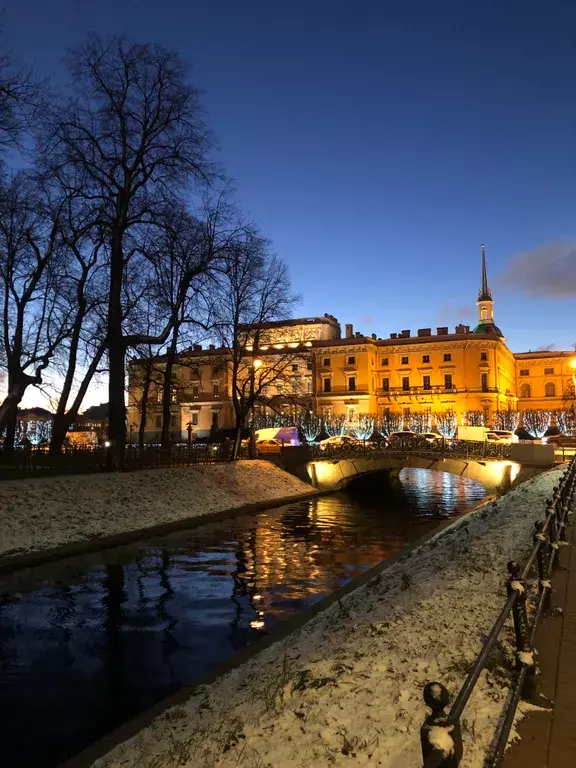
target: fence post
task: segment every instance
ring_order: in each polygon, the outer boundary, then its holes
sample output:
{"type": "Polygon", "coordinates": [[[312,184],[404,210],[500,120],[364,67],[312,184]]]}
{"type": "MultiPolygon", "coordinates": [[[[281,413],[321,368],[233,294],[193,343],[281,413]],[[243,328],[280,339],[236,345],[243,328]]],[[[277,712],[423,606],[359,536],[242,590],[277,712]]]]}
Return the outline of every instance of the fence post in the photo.
{"type": "Polygon", "coordinates": [[[423,694],[425,703],[433,711],[425,719],[420,731],[421,745],[424,768],[457,768],[462,758],[463,749],[460,725],[459,720],[454,724],[448,724],[448,717],[444,711],[450,700],[448,691],[441,683],[431,682],[425,686],[423,694]]]}
{"type": "Polygon", "coordinates": [[[549,566],[549,555],[547,545],[547,539],[546,535],[543,531],[545,525],[544,521],[535,521],[534,545],[541,543],[537,552],[537,561],[540,595],[546,589],[546,595],[543,608],[546,612],[550,609],[551,601],[551,596],[549,566]]]}
{"type": "Polygon", "coordinates": [[[527,599],[526,585],[521,576],[523,567],[518,563],[512,560],[508,565],[509,579],[507,585],[508,596],[516,592],[517,597],[512,607],[514,628],[516,640],[517,662],[518,672],[524,664],[530,668],[525,678],[522,693],[523,698],[530,699],[534,697],[534,679],[535,665],[530,640],[530,632],[528,624],[526,605],[527,599]]]}

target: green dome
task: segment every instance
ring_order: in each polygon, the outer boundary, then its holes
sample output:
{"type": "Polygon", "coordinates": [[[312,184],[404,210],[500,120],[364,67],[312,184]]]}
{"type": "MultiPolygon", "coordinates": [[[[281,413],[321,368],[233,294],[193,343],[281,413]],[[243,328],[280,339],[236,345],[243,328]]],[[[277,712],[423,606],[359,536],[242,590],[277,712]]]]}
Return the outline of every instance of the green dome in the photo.
{"type": "Polygon", "coordinates": [[[503,338],[505,336],[500,329],[492,322],[482,322],[474,329],[473,333],[478,334],[491,334],[496,335],[503,338]]]}

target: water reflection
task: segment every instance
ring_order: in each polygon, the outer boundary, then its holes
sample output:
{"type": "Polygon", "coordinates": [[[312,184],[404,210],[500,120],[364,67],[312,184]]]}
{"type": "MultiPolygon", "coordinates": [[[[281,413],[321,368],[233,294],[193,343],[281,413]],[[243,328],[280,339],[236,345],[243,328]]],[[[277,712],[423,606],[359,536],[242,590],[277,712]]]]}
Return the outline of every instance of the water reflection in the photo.
{"type": "Polygon", "coordinates": [[[448,475],[412,469],[401,474],[402,483],[388,487],[381,483],[354,495],[336,494],[122,548],[78,558],[61,565],[43,567],[4,586],[0,607],[0,707],[5,715],[3,749],[7,764],[45,768],[53,767],[127,719],[273,629],[286,618],[303,610],[360,572],[395,553],[439,524],[431,515],[439,505],[450,510],[466,508],[485,495],[480,485],[448,475]]]}

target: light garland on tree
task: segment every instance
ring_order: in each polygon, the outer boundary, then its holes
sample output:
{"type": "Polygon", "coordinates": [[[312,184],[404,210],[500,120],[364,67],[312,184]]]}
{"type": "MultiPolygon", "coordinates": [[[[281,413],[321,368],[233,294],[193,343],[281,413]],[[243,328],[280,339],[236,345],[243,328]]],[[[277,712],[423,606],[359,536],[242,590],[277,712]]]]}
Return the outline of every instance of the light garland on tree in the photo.
{"type": "Polygon", "coordinates": [[[345,434],[347,426],[347,420],[346,415],[343,414],[334,416],[324,419],[324,429],[330,437],[340,436],[345,434]]]}
{"type": "Polygon", "coordinates": [[[485,426],[485,415],[483,411],[477,410],[467,410],[462,415],[462,426],[485,426]]]}
{"type": "Polygon", "coordinates": [[[548,411],[540,410],[528,410],[523,412],[522,417],[523,423],[528,432],[537,439],[541,439],[543,437],[550,426],[552,414],[548,411]]]}
{"type": "Polygon", "coordinates": [[[357,419],[351,427],[352,434],[359,440],[365,441],[371,437],[374,431],[375,418],[369,415],[359,415],[357,419]]]}
{"type": "Polygon", "coordinates": [[[428,411],[422,411],[410,414],[408,421],[408,426],[411,431],[418,433],[431,432],[431,413],[428,411]]]}
{"type": "Polygon", "coordinates": [[[555,411],[555,421],[560,431],[564,434],[571,434],[575,428],[576,430],[576,415],[573,409],[564,409],[555,411]]]}
{"type": "Polygon", "coordinates": [[[513,432],[518,428],[520,420],[520,415],[518,411],[514,411],[510,408],[506,411],[498,411],[494,414],[493,421],[495,429],[511,431],[513,432]]]}
{"type": "Polygon", "coordinates": [[[434,413],[434,420],[439,433],[445,438],[451,439],[455,437],[457,429],[457,418],[456,413],[452,410],[448,410],[446,411],[434,413]]]}
{"type": "Polygon", "coordinates": [[[401,431],[403,426],[403,418],[402,414],[398,413],[385,412],[376,422],[376,431],[381,435],[385,437],[388,436],[394,432],[401,431]]]}

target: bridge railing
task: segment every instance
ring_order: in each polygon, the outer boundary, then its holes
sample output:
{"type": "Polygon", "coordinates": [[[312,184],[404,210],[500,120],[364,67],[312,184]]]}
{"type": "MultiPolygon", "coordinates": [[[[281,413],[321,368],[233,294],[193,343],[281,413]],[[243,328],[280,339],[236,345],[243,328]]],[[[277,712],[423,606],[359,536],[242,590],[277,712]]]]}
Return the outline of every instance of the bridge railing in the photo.
{"type": "Polygon", "coordinates": [[[492,742],[495,746],[484,764],[490,768],[497,768],[501,765],[520,697],[530,697],[536,671],[534,656],[534,641],[536,628],[543,613],[550,608],[552,586],[550,579],[555,566],[559,548],[566,540],[566,525],[570,522],[571,508],[576,490],[576,458],[573,458],[553,493],[553,498],[547,501],[544,519],[535,522],[534,546],[524,567],[516,562],[508,562],[508,574],[506,582],[506,599],[484,644],[457,695],[448,714],[444,711],[450,701],[448,690],[439,682],[428,683],[424,689],[424,701],[432,711],[421,727],[421,743],[424,768],[453,768],[459,765],[464,752],[460,724],[460,719],[490,654],[498,639],[508,616],[512,611],[516,645],[516,665],[511,695],[492,742]],[[528,622],[527,602],[529,586],[526,578],[535,565],[538,577],[533,620],[528,622]]]}
{"type": "Polygon", "coordinates": [[[344,443],[340,445],[322,444],[315,445],[310,447],[311,457],[330,459],[358,457],[377,454],[393,456],[412,454],[436,458],[449,457],[477,460],[487,459],[494,460],[509,460],[511,455],[511,445],[504,443],[493,443],[486,441],[476,441],[449,439],[441,439],[430,441],[425,438],[406,438],[398,437],[389,443],[385,440],[348,443],[344,443]]]}

